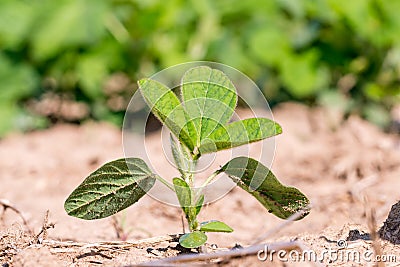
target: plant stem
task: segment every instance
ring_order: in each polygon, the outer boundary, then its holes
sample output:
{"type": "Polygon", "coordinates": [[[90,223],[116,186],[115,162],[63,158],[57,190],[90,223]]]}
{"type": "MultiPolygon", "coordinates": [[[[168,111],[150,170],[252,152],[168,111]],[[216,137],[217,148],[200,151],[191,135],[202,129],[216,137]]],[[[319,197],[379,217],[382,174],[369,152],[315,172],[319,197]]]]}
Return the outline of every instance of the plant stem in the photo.
{"type": "Polygon", "coordinates": [[[192,232],[197,229],[198,225],[196,216],[194,216],[192,217],[194,207],[195,209],[196,194],[193,189],[194,189],[195,177],[193,173],[193,171],[195,168],[195,164],[192,160],[190,163],[189,183],[191,199],[190,209],[191,211],[189,212],[190,214],[187,219],[190,230],[192,232]]]}
{"type": "Polygon", "coordinates": [[[186,147],[179,143],[175,142],[171,135],[171,146],[173,153],[174,159],[181,174],[180,178],[186,182],[189,187],[190,193],[190,202],[189,207],[181,207],[185,213],[189,228],[191,232],[197,230],[199,225],[197,221],[196,205],[197,201],[197,195],[194,189],[195,181],[195,177],[194,172],[196,168],[196,162],[195,155],[188,151],[186,147]]]}
{"type": "Polygon", "coordinates": [[[201,186],[194,199],[195,199],[195,202],[193,203],[197,203],[198,200],[206,186],[212,182],[220,173],[220,171],[215,171],[217,172],[212,173],[201,186]]]}
{"type": "Polygon", "coordinates": [[[201,186],[201,190],[214,180],[214,178],[221,172],[217,171],[213,173],[207,178],[207,179],[201,186]]]}
{"type": "Polygon", "coordinates": [[[161,177],[157,175],[155,175],[155,178],[165,185],[174,192],[175,192],[175,190],[173,186],[167,181],[161,177]]]}

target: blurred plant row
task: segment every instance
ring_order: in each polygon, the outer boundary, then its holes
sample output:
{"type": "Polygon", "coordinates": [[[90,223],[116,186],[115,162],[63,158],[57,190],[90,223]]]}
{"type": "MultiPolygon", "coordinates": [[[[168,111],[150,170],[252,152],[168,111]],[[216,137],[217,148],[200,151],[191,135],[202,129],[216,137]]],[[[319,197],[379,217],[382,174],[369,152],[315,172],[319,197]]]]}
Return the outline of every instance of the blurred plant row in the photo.
{"type": "Polygon", "coordinates": [[[239,69],[255,81],[264,92],[271,105],[286,100],[297,100],[312,104],[328,105],[348,113],[355,112],[382,126],[388,126],[390,108],[400,101],[400,15],[400,0],[280,0],[270,1],[242,0],[196,1],[172,0],[168,1],[112,0],[101,1],[91,0],[40,0],[36,1],[16,0],[1,0],[0,5],[0,135],[14,129],[27,130],[44,126],[57,121],[71,121],[78,122],[90,118],[121,123],[126,105],[136,88],[135,81],[175,64],[196,60],[208,60],[223,63],[239,69]]]}

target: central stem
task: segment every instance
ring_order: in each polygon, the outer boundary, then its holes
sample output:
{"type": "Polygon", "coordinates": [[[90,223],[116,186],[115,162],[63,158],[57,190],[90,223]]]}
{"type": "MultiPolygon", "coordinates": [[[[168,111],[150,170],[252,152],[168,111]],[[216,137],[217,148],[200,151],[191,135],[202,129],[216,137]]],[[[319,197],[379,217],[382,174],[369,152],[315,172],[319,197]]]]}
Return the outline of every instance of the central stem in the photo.
{"type": "Polygon", "coordinates": [[[197,160],[200,153],[191,151],[184,145],[180,142],[175,140],[171,134],[170,138],[171,148],[175,163],[181,174],[180,179],[186,182],[185,188],[182,189],[184,193],[175,191],[180,202],[183,211],[187,220],[189,226],[190,232],[198,230],[199,226],[197,220],[197,216],[200,210],[198,206],[202,205],[202,201],[198,204],[197,196],[195,188],[195,173],[197,160]]]}
{"type": "Polygon", "coordinates": [[[193,160],[193,158],[189,160],[189,169],[187,174],[188,180],[187,182],[189,186],[190,190],[190,197],[191,201],[189,209],[190,211],[187,217],[188,224],[191,232],[197,230],[198,226],[196,210],[196,193],[194,189],[195,187],[195,177],[194,172],[196,168],[196,160],[193,160]]]}

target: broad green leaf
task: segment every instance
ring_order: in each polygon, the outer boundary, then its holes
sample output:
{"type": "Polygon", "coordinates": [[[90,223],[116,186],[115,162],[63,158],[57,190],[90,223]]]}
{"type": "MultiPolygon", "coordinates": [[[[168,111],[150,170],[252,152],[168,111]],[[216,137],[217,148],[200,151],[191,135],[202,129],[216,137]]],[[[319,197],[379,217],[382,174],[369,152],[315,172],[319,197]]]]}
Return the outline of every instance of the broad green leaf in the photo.
{"type": "Polygon", "coordinates": [[[234,122],[227,125],[217,128],[208,138],[204,140],[199,149],[202,154],[219,151],[220,150],[231,148],[258,141],[280,134],[282,130],[280,125],[268,119],[264,118],[251,118],[243,120],[234,122]]]}
{"type": "Polygon", "coordinates": [[[304,53],[287,56],[281,63],[280,77],[283,85],[287,87],[288,91],[296,97],[301,98],[305,98],[309,96],[314,95],[319,91],[328,86],[330,77],[326,67],[318,62],[318,53],[314,50],[310,50],[304,53]]]}
{"type": "Polygon", "coordinates": [[[61,0],[56,2],[40,3],[44,1],[30,3],[38,5],[36,6],[37,15],[41,17],[37,21],[35,30],[32,33],[32,54],[35,59],[42,61],[63,53],[72,46],[86,46],[90,47],[95,42],[97,42],[107,34],[105,23],[106,17],[110,7],[109,3],[105,1],[99,2],[95,0],[69,1],[67,0],[61,0]]]}
{"type": "Polygon", "coordinates": [[[35,13],[34,4],[22,1],[2,0],[0,3],[0,28],[1,44],[2,48],[20,49],[21,51],[20,44],[25,41],[26,41],[32,27],[33,22],[35,17],[35,13]]]}
{"type": "Polygon", "coordinates": [[[195,248],[199,247],[204,244],[207,240],[207,236],[202,232],[198,231],[196,231],[189,233],[185,234],[180,237],[179,242],[182,247],[189,248],[195,248]]]}
{"type": "Polygon", "coordinates": [[[178,178],[174,178],[173,181],[174,186],[177,197],[181,207],[185,213],[186,217],[190,216],[191,196],[191,191],[189,185],[182,179],[178,178]]]}
{"type": "Polygon", "coordinates": [[[130,206],[136,202],[148,192],[155,183],[155,174],[152,173],[144,161],[138,158],[127,158],[113,161],[104,165],[88,176],[71,194],[65,202],[64,207],[67,213],[72,216],[87,220],[104,218],[112,215],[130,206]]]}
{"type": "Polygon", "coordinates": [[[100,57],[96,54],[87,54],[81,57],[77,63],[77,71],[82,90],[86,95],[92,99],[98,99],[102,97],[103,90],[102,87],[105,78],[108,74],[108,69],[109,67],[105,57],[100,57]]]}
{"type": "Polygon", "coordinates": [[[0,49],[0,82],[1,80],[0,89],[0,100],[3,102],[15,103],[19,100],[34,95],[35,89],[38,86],[40,86],[40,82],[39,77],[33,66],[28,65],[24,64],[17,64],[13,62],[12,58],[1,52],[0,49]]]}
{"type": "Polygon", "coordinates": [[[290,39],[288,35],[282,34],[282,32],[277,25],[268,24],[258,27],[252,30],[249,36],[249,52],[256,58],[260,61],[268,65],[276,66],[279,65],[283,58],[286,59],[291,51],[290,39]],[[272,53],[269,51],[275,51],[272,53]]]}
{"type": "Polygon", "coordinates": [[[218,126],[226,124],[231,118],[237,103],[237,95],[235,87],[227,76],[219,70],[210,68],[206,66],[191,68],[184,75],[182,79],[182,94],[185,108],[190,118],[192,119],[197,132],[197,145],[199,146],[202,139],[204,139],[215,130],[218,126]]]}
{"type": "Polygon", "coordinates": [[[188,120],[188,116],[176,95],[166,86],[156,81],[149,79],[143,79],[138,82],[140,89],[140,91],[146,102],[155,116],[169,128],[172,133],[193,152],[196,141],[195,131],[192,122],[188,120]]]}
{"type": "Polygon", "coordinates": [[[233,232],[233,229],[226,224],[222,222],[218,221],[208,221],[210,222],[205,222],[201,223],[200,231],[207,232],[226,232],[228,233],[233,232]]]}
{"type": "MultiPolygon", "coordinates": [[[[255,159],[244,157],[239,157],[233,159],[221,168],[220,171],[225,172],[233,181],[237,182],[237,185],[255,197],[268,211],[280,218],[285,219],[299,211],[306,208],[309,203],[309,201],[306,196],[297,189],[292,187],[288,187],[281,184],[269,169],[255,159]]],[[[306,210],[301,218],[305,217],[309,213],[306,210]]]]}

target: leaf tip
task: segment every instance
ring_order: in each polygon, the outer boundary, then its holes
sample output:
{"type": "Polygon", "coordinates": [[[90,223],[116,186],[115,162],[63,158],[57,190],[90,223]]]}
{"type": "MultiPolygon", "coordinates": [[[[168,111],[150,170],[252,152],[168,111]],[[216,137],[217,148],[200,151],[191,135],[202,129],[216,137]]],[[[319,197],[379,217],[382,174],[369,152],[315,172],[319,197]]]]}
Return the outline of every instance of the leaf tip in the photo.
{"type": "Polygon", "coordinates": [[[144,78],[139,80],[138,81],[137,83],[139,87],[143,87],[148,80],[147,78],[144,78]]]}
{"type": "Polygon", "coordinates": [[[276,135],[278,135],[282,133],[283,132],[282,128],[279,124],[275,122],[275,131],[276,135]]]}
{"type": "Polygon", "coordinates": [[[210,221],[208,222],[203,222],[201,225],[200,231],[207,232],[217,232],[230,233],[234,231],[231,227],[224,223],[220,221],[210,221]]]}

